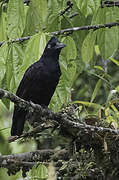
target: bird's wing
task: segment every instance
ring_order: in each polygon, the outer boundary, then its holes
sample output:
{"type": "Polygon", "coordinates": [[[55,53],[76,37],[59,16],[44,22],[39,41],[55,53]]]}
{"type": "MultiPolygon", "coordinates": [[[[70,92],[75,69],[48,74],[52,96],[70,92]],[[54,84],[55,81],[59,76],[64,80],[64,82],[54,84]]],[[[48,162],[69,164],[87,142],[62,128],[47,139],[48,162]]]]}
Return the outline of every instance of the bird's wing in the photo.
{"type": "Polygon", "coordinates": [[[30,89],[34,88],[33,87],[33,83],[36,82],[37,84],[37,76],[40,80],[40,76],[41,72],[39,71],[42,71],[42,65],[43,67],[42,63],[38,62],[35,63],[28,68],[25,73],[21,81],[17,90],[16,95],[26,100],[29,100],[30,97],[29,96],[30,89]]]}
{"type": "MultiPolygon", "coordinates": [[[[32,88],[34,81],[35,83],[35,78],[38,76],[40,76],[40,68],[42,72],[42,63],[38,62],[40,63],[36,63],[30,66],[26,71],[21,81],[17,90],[16,95],[25,100],[30,100],[30,97],[33,92],[32,92],[33,90],[33,86],[32,88]]],[[[14,110],[12,122],[11,134],[12,136],[15,135],[21,135],[24,127],[25,119],[26,114],[27,114],[25,110],[15,105],[14,110]]]]}

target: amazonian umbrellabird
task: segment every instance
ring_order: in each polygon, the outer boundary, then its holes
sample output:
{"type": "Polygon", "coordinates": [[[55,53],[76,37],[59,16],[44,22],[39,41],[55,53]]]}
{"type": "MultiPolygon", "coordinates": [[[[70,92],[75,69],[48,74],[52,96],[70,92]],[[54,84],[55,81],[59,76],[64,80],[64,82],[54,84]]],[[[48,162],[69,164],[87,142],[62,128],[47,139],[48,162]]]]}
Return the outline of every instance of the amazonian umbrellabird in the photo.
{"type": "MultiPolygon", "coordinates": [[[[62,48],[65,47],[65,44],[59,42],[57,38],[54,35],[48,42],[40,59],[29,67],[26,71],[20,83],[16,93],[17,96],[27,101],[31,101],[36,104],[38,104],[42,106],[48,106],[53,95],[60,78],[61,74],[61,72],[59,64],[59,55],[61,51],[62,48]]],[[[24,128],[25,118],[27,114],[27,110],[26,112],[23,108],[21,108],[16,105],[15,104],[14,109],[12,121],[11,135],[13,136],[22,134],[24,128]]]]}

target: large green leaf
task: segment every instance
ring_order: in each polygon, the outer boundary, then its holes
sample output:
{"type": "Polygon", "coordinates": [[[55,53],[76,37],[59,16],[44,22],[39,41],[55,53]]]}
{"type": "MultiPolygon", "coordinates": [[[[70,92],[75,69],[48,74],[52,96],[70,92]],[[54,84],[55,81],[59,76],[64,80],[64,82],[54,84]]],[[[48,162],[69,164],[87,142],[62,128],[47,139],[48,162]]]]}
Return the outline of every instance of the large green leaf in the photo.
{"type": "MultiPolygon", "coordinates": [[[[118,37],[119,31],[119,27],[114,27],[110,28],[105,28],[97,30],[97,43],[99,46],[100,52],[104,59],[106,59],[110,57],[114,52],[118,45],[119,39],[119,35],[118,37]]],[[[98,11],[98,13],[94,15],[94,17],[92,21],[92,24],[102,24],[106,23],[115,22],[117,21],[117,15],[119,18],[119,12],[117,8],[100,8],[98,11]]]]}
{"type": "Polygon", "coordinates": [[[61,29],[66,29],[70,27],[72,27],[73,29],[72,19],[67,17],[63,18],[62,17],[61,24],[61,29]]]}
{"type": "Polygon", "coordinates": [[[111,57],[108,59],[110,60],[115,64],[118,66],[119,66],[119,64],[118,60],[115,59],[111,57]]]}
{"type": "MultiPolygon", "coordinates": [[[[8,48],[8,53],[6,63],[6,75],[7,89],[11,90],[10,89],[10,85],[12,77],[13,76],[14,78],[13,72],[14,74],[13,65],[13,55],[12,57],[13,49],[13,44],[11,43],[8,48]]],[[[14,80],[14,85],[15,83],[15,78],[14,80]]]]}
{"type": "MultiPolygon", "coordinates": [[[[74,61],[73,60],[71,64],[68,64],[67,69],[68,70],[65,70],[62,74],[61,78],[54,94],[51,100],[50,107],[51,110],[56,112],[60,110],[62,106],[62,105],[66,105],[70,100],[71,102],[71,89],[73,81],[75,76],[76,70],[76,65],[74,61]]],[[[62,64],[61,67],[62,69],[62,64]]]]}
{"type": "Polygon", "coordinates": [[[106,7],[104,8],[99,8],[97,12],[94,13],[92,20],[92,24],[102,24],[107,23],[114,22],[118,21],[119,14],[118,7],[109,7],[111,8],[106,7]]]}
{"type": "MultiPolygon", "coordinates": [[[[0,85],[1,83],[3,78],[4,78],[6,70],[6,61],[7,57],[8,45],[7,44],[3,44],[0,48],[0,85]]],[[[2,88],[4,88],[3,86],[2,88]]]]}
{"type": "Polygon", "coordinates": [[[60,18],[58,14],[57,15],[53,14],[49,17],[49,22],[48,20],[49,23],[47,25],[47,30],[48,32],[52,32],[57,31],[61,29],[60,18]],[[58,22],[60,23],[57,23],[58,22]]]}
{"type": "Polygon", "coordinates": [[[6,62],[6,75],[7,89],[11,91],[14,91],[18,85],[17,86],[18,82],[18,75],[19,67],[21,66],[24,53],[23,55],[23,52],[21,46],[16,43],[11,43],[8,48],[8,52],[6,62]]]}
{"type": "Polygon", "coordinates": [[[77,51],[75,43],[72,37],[69,36],[65,38],[64,37],[63,41],[66,45],[66,47],[62,50],[62,54],[67,60],[72,59],[76,59],[77,53],[77,51]]]}
{"type": "MultiPolygon", "coordinates": [[[[0,47],[0,87],[4,89],[9,89],[7,88],[6,73],[6,63],[8,51],[8,46],[6,43],[4,44],[0,47]]],[[[10,102],[9,100],[3,99],[2,100],[3,104],[4,103],[7,108],[9,108],[10,102]]]]}
{"type": "Polygon", "coordinates": [[[51,32],[54,31],[60,30],[61,24],[60,26],[60,21],[61,19],[59,15],[60,14],[60,10],[58,1],[54,0],[49,0],[48,3],[47,16],[46,27],[47,31],[51,32]]]}
{"type": "Polygon", "coordinates": [[[90,31],[86,37],[83,43],[82,48],[82,52],[81,50],[82,54],[82,60],[86,63],[88,63],[92,58],[94,53],[94,49],[96,37],[96,31],[90,31]]]}
{"type": "MultiPolygon", "coordinates": [[[[47,14],[48,20],[47,20],[48,22],[50,18],[51,20],[52,15],[54,15],[55,13],[55,15],[59,14],[60,9],[58,1],[54,0],[49,0],[48,3],[48,7],[47,14]]],[[[50,23],[50,22],[49,21],[49,23],[50,23]]]]}
{"type": "Polygon", "coordinates": [[[1,9],[0,23],[0,41],[2,41],[6,40],[7,36],[6,38],[6,13],[4,13],[1,9]]]}
{"type": "Polygon", "coordinates": [[[77,54],[75,43],[71,37],[68,37],[64,39],[63,44],[64,42],[67,46],[62,51],[60,58],[60,65],[62,73],[62,75],[58,85],[54,94],[52,98],[49,106],[52,111],[59,111],[61,109],[62,105],[65,105],[70,101],[71,97],[71,88],[75,77],[76,71],[76,64],[74,60],[70,60],[73,59],[75,59],[77,54]],[[69,51],[69,55],[68,53],[69,51]]]}
{"type": "Polygon", "coordinates": [[[24,73],[28,67],[30,65],[36,61],[40,58],[44,50],[46,43],[46,37],[44,33],[39,33],[33,36],[32,37],[29,41],[25,50],[25,54],[24,52],[25,55],[23,61],[23,63],[19,71],[19,80],[21,79],[24,73]]]}
{"type": "Polygon", "coordinates": [[[82,13],[86,16],[93,14],[99,7],[100,5],[100,1],[98,0],[75,0],[76,3],[78,8],[79,8],[82,13]]]}
{"type": "Polygon", "coordinates": [[[10,0],[8,4],[7,15],[7,34],[10,39],[21,37],[22,33],[23,33],[25,24],[25,20],[24,5],[22,0],[10,0]]]}
{"type": "Polygon", "coordinates": [[[47,12],[47,0],[36,0],[34,1],[30,1],[29,8],[27,14],[26,21],[25,32],[23,33],[28,34],[32,35],[37,33],[35,32],[42,31],[45,27],[47,12]]]}
{"type": "Polygon", "coordinates": [[[91,107],[99,109],[100,108],[104,108],[99,104],[94,103],[83,101],[73,101],[72,104],[82,104],[82,105],[91,107]]]}
{"type": "Polygon", "coordinates": [[[114,52],[118,45],[118,40],[119,42],[118,35],[118,28],[116,27],[112,27],[114,28],[107,29],[103,29],[99,30],[97,36],[98,34],[97,38],[99,47],[101,54],[105,60],[106,59],[109,58],[114,52]]]}
{"type": "MultiPolygon", "coordinates": [[[[18,75],[19,67],[21,66],[23,58],[23,51],[21,45],[16,43],[12,43],[8,45],[6,42],[5,45],[4,43],[0,49],[0,82],[1,88],[15,92],[16,89],[18,85],[18,75]]],[[[5,99],[2,99],[2,102],[7,106],[5,107],[9,108],[10,101],[5,99]]]]}
{"type": "Polygon", "coordinates": [[[98,92],[100,87],[101,87],[102,81],[102,79],[99,79],[98,82],[97,82],[94,90],[91,98],[91,104],[93,102],[98,92]]]}

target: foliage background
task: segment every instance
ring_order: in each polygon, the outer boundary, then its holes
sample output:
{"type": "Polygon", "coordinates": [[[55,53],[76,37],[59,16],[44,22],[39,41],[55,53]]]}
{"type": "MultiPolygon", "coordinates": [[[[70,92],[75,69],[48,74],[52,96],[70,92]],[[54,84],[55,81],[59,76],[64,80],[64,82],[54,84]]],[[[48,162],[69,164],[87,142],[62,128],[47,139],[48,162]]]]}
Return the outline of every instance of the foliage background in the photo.
{"type": "MultiPolygon", "coordinates": [[[[7,90],[15,93],[19,83],[24,73],[28,66],[39,59],[43,52],[45,45],[51,36],[51,32],[58,31],[62,29],[91,25],[95,25],[115,22],[119,21],[119,7],[107,7],[101,8],[101,2],[98,0],[89,0],[85,1],[81,0],[72,0],[73,6],[63,15],[60,14],[68,5],[68,0],[30,0],[30,3],[26,3],[22,0],[0,0],[0,42],[4,42],[0,48],[0,87],[7,90]],[[27,37],[30,36],[30,40],[23,41],[22,42],[22,37],[27,37]],[[21,38],[21,40],[17,40],[17,43],[12,41],[18,38],[21,38]]],[[[113,98],[113,89],[119,91],[118,85],[119,73],[118,69],[119,63],[119,55],[118,51],[119,39],[119,27],[116,26],[111,28],[105,28],[97,30],[92,30],[88,31],[84,30],[75,32],[71,34],[66,34],[58,36],[59,40],[65,43],[67,47],[63,49],[60,58],[60,65],[62,73],[62,76],[59,84],[49,106],[51,110],[56,112],[59,111],[70,102],[75,101],[79,104],[80,110],[80,117],[83,121],[87,116],[92,115],[104,118],[101,114],[102,109],[105,119],[108,123],[113,122],[113,127],[118,128],[118,108],[111,104],[115,97],[115,102],[117,102],[117,95],[113,98]]],[[[29,143],[21,144],[16,143],[8,144],[7,139],[10,134],[11,121],[13,109],[13,104],[6,100],[0,101],[0,150],[1,154],[8,154],[36,150],[36,143],[33,141],[29,143]]],[[[16,176],[8,177],[5,169],[0,169],[0,179],[16,179],[21,176],[21,172],[16,176]]]]}

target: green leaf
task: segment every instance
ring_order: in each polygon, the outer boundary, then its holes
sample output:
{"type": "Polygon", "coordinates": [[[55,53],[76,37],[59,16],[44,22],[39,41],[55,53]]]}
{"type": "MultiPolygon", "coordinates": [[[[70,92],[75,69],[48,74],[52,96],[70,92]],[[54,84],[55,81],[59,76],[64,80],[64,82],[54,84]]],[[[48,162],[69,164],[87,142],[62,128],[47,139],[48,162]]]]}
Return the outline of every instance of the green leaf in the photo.
{"type": "Polygon", "coordinates": [[[77,6],[86,17],[89,15],[93,14],[96,10],[97,12],[97,8],[98,9],[100,5],[100,1],[98,0],[85,0],[87,1],[81,0],[75,0],[75,1],[77,5],[77,6]]]}
{"type": "Polygon", "coordinates": [[[102,106],[98,104],[84,101],[73,101],[72,104],[80,104],[91,107],[99,109],[100,108],[102,108],[102,106]]]}
{"type": "Polygon", "coordinates": [[[47,177],[47,169],[45,165],[41,164],[37,167],[37,165],[34,165],[31,171],[32,180],[35,180],[36,178],[40,180],[46,179],[47,177]]]}
{"type": "Polygon", "coordinates": [[[46,26],[46,30],[49,32],[59,30],[61,29],[61,25],[60,20],[61,22],[61,17],[59,16],[61,8],[60,10],[60,7],[59,2],[55,0],[49,0],[48,2],[47,15],[46,26]]]}
{"type": "Polygon", "coordinates": [[[72,27],[73,29],[72,19],[68,17],[64,17],[66,18],[61,19],[61,29],[66,29],[70,27],[72,27]]]}
{"type": "Polygon", "coordinates": [[[39,33],[31,37],[31,38],[28,43],[24,53],[25,55],[23,61],[23,63],[19,71],[19,79],[21,79],[21,78],[28,67],[30,65],[36,61],[40,58],[44,50],[46,43],[46,37],[44,33],[39,32],[39,33]]]}
{"type": "Polygon", "coordinates": [[[94,66],[94,68],[99,70],[103,72],[104,72],[104,69],[100,66],[96,66],[98,65],[94,66]]]}
{"type": "Polygon", "coordinates": [[[60,167],[60,171],[61,171],[67,168],[68,164],[68,162],[66,162],[60,167]]]}
{"type": "Polygon", "coordinates": [[[11,43],[8,47],[8,52],[6,62],[6,75],[7,89],[11,91],[15,91],[16,87],[18,83],[17,84],[18,80],[18,76],[17,76],[19,68],[22,62],[23,56],[24,55],[22,50],[21,46],[16,43],[11,43]]]}
{"type": "Polygon", "coordinates": [[[59,14],[55,15],[56,14],[52,14],[49,18],[49,20],[47,26],[47,31],[51,32],[55,31],[59,31],[57,30],[61,29],[60,20],[59,14]]]}
{"type": "Polygon", "coordinates": [[[50,22],[49,20],[51,19],[51,17],[56,15],[56,17],[59,13],[60,9],[58,1],[54,0],[48,0],[48,4],[47,15],[47,23],[51,23],[50,22]]]}
{"type": "Polygon", "coordinates": [[[95,45],[95,52],[98,57],[100,55],[100,51],[98,45],[95,45]]]}
{"type": "MultiPolygon", "coordinates": [[[[119,36],[118,37],[119,27],[113,27],[111,28],[107,28],[99,29],[97,32],[97,43],[99,47],[100,52],[104,59],[110,58],[109,57],[113,54],[115,50],[118,46],[119,36]]],[[[117,18],[117,9],[113,8],[100,8],[98,11],[98,13],[94,15],[94,17],[92,21],[92,24],[103,24],[112,22],[116,22],[117,18]]],[[[118,13],[119,15],[119,12],[118,13]]]]}
{"type": "Polygon", "coordinates": [[[97,36],[98,34],[97,38],[99,47],[101,54],[102,55],[104,59],[108,59],[114,52],[118,45],[118,31],[117,27],[112,27],[114,28],[106,29],[101,29],[99,30],[97,36]]]}
{"type": "MultiPolygon", "coordinates": [[[[1,85],[2,88],[8,90],[7,87],[7,85],[6,74],[5,74],[3,79],[1,85]]],[[[3,97],[2,101],[4,105],[5,105],[8,110],[10,106],[10,101],[9,100],[5,98],[5,100],[3,97]]]]}
{"type": "Polygon", "coordinates": [[[37,171],[37,172],[39,179],[46,179],[47,177],[47,169],[45,165],[42,164],[38,166],[37,171]]]}
{"type": "Polygon", "coordinates": [[[102,81],[103,80],[99,79],[96,85],[91,98],[91,104],[93,102],[97,94],[100,87],[102,83],[102,81]]]}
{"type": "Polygon", "coordinates": [[[119,94],[119,85],[114,89],[116,89],[119,94]]]}
{"type": "Polygon", "coordinates": [[[109,7],[102,8],[99,8],[97,12],[95,12],[93,16],[92,23],[90,24],[101,24],[113,22],[117,22],[118,20],[119,14],[118,7],[117,7],[114,6],[114,7],[107,8],[109,7]]]}
{"type": "MultiPolygon", "coordinates": [[[[58,85],[52,98],[50,104],[50,108],[51,110],[56,112],[60,110],[63,104],[65,105],[70,101],[71,93],[71,88],[74,78],[76,71],[76,66],[75,62],[70,62],[72,63],[67,66],[66,67],[67,70],[63,70],[62,73],[62,75],[58,85]]],[[[62,67],[62,63],[60,63],[61,69],[65,67],[63,64],[64,67],[62,67]]]]}
{"type": "MultiPolygon", "coordinates": [[[[8,45],[7,44],[3,44],[0,48],[0,84],[1,84],[3,77],[4,79],[6,68],[6,64],[5,66],[7,57],[8,45]]],[[[3,86],[2,88],[4,88],[3,86]]]]}
{"type": "Polygon", "coordinates": [[[60,66],[62,70],[62,75],[58,85],[52,98],[50,104],[50,108],[51,110],[56,112],[60,110],[63,104],[65,105],[70,101],[71,95],[71,89],[76,73],[76,63],[73,61],[72,61],[67,65],[65,61],[61,60],[60,61],[60,66]]]}
{"type": "MultiPolygon", "coordinates": [[[[6,64],[8,52],[8,44],[6,43],[4,44],[0,47],[0,68],[1,66],[0,71],[0,87],[4,89],[8,90],[7,82],[6,77],[6,64]]],[[[2,99],[3,104],[9,109],[10,103],[11,102],[7,99],[2,99]]]]}
{"type": "Polygon", "coordinates": [[[67,45],[66,46],[62,51],[62,55],[68,60],[72,59],[76,59],[77,53],[76,45],[75,42],[72,37],[69,36],[63,39],[63,43],[67,45]]]}
{"type": "Polygon", "coordinates": [[[109,123],[116,121],[115,120],[113,116],[111,116],[112,112],[112,109],[108,107],[108,108],[105,109],[106,122],[107,121],[109,123]]]}
{"type": "Polygon", "coordinates": [[[85,63],[89,63],[93,56],[95,43],[96,37],[96,31],[90,31],[86,37],[83,43],[81,51],[82,55],[82,59],[85,63]]]}
{"type": "Polygon", "coordinates": [[[22,0],[11,0],[8,2],[7,17],[7,34],[10,39],[22,37],[21,36],[24,30],[25,22],[24,4],[22,0]]]}
{"type": "Polygon", "coordinates": [[[6,12],[5,14],[2,10],[0,18],[0,41],[2,41],[6,40],[7,36],[6,35],[6,12]]]}
{"type": "Polygon", "coordinates": [[[6,63],[6,75],[7,89],[10,90],[10,83],[14,72],[13,69],[13,62],[12,49],[13,51],[12,47],[13,49],[12,42],[8,47],[8,51],[6,63]]]}
{"type": "Polygon", "coordinates": [[[42,31],[45,27],[46,20],[47,14],[47,0],[36,0],[34,1],[30,1],[29,8],[27,14],[26,20],[25,33],[25,34],[29,35],[28,34],[32,35],[37,33],[35,32],[42,31]]]}
{"type": "MultiPolygon", "coordinates": [[[[8,52],[8,46],[6,42],[5,44],[3,44],[0,48],[0,87],[4,89],[8,90],[7,82],[6,75],[6,64],[8,52]]],[[[9,109],[10,101],[6,99],[2,99],[3,104],[9,109]]]]}
{"type": "Polygon", "coordinates": [[[119,99],[114,97],[116,97],[116,94],[117,90],[111,90],[109,93],[109,94],[106,101],[106,107],[110,106],[110,104],[115,103],[117,103],[119,100],[119,99]]]}
{"type": "Polygon", "coordinates": [[[76,73],[76,65],[75,61],[69,59],[75,59],[77,54],[77,52],[74,40],[70,37],[67,37],[63,39],[63,43],[64,43],[68,46],[62,50],[61,56],[60,57],[60,61],[59,59],[62,74],[61,78],[55,92],[52,98],[49,106],[51,110],[56,112],[60,110],[62,106],[67,104],[70,100],[71,96],[71,89],[76,73]]]}
{"type": "Polygon", "coordinates": [[[119,64],[118,60],[115,59],[111,57],[108,59],[110,60],[115,64],[118,66],[119,66],[119,64]]]}

